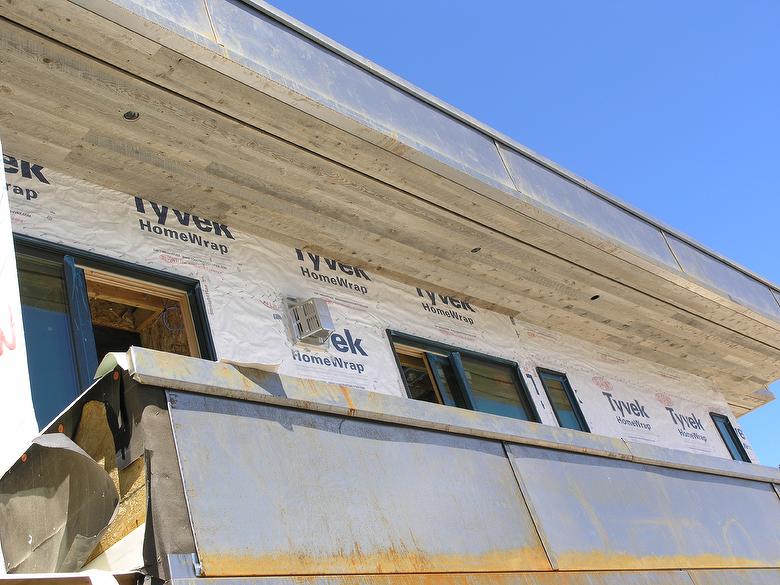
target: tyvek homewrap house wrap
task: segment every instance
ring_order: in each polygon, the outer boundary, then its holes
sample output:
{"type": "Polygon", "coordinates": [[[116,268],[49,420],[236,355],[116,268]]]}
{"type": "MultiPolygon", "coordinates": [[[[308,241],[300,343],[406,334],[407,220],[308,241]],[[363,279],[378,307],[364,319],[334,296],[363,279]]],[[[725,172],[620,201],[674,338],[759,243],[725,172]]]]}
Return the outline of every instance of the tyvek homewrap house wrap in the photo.
{"type": "Polygon", "coordinates": [[[735,418],[773,398],[765,386],[780,376],[780,293],[776,287],[608,196],[594,187],[264,5],[240,1],[146,2],[86,0],[52,2],[7,2],[0,9],[3,111],[0,121],[5,175],[3,281],[9,311],[0,316],[3,382],[3,463],[10,468],[0,480],[0,545],[10,574],[105,568],[130,579],[280,581],[510,581],[514,583],[667,583],[774,582],[780,562],[779,473],[761,466],[735,418]],[[314,298],[331,314],[326,344],[301,343],[290,331],[290,305],[314,298]]]}
{"type": "MultiPolygon", "coordinates": [[[[576,341],[564,333],[545,330],[440,291],[405,285],[373,272],[359,257],[351,259],[355,266],[305,249],[281,245],[208,218],[199,217],[196,210],[180,210],[144,197],[111,191],[30,162],[38,170],[38,177],[8,176],[14,232],[78,248],[89,238],[88,251],[192,277],[200,281],[218,358],[241,364],[259,364],[286,375],[315,379],[398,396],[406,395],[386,332],[393,330],[514,361],[520,365],[543,423],[557,425],[536,368],[566,371],[592,432],[701,453],[729,456],[709,417],[711,411],[729,415],[730,409],[715,385],[705,379],[677,372],[606,349],[576,341]],[[336,324],[336,341],[323,348],[294,344],[287,333],[284,298],[288,298],[325,297],[336,324]]],[[[745,447],[754,455],[745,437],[745,447]]]]}

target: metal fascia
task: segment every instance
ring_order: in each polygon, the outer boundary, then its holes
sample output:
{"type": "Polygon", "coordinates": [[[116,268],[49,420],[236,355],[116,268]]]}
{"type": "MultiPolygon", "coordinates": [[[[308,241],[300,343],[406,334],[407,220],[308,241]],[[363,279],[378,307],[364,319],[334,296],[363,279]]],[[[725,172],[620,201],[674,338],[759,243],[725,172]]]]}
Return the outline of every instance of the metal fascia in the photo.
{"type": "Polygon", "coordinates": [[[692,246],[771,288],[780,291],[780,287],[757,274],[712,250],[705,247],[698,243],[689,236],[652,217],[585,179],[575,174],[497,130],[445,102],[351,50],[262,0],[239,0],[328,50],[360,67],[367,72],[391,84],[397,88],[434,107],[453,118],[470,126],[488,136],[498,143],[515,150],[551,171],[577,184],[603,200],[615,205],[645,222],[682,240],[692,246]]]}

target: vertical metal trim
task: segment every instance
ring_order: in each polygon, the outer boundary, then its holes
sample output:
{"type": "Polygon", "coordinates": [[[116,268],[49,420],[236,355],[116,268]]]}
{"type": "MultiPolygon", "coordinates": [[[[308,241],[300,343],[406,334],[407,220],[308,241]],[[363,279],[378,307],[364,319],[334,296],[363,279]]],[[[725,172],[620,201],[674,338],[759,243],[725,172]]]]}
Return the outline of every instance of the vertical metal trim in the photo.
{"type": "Polygon", "coordinates": [[[186,292],[189,304],[189,310],[194,322],[195,331],[200,352],[200,358],[212,361],[217,361],[217,354],[209,321],[201,282],[197,281],[194,285],[189,288],[186,292]]]}
{"type": "Polygon", "coordinates": [[[470,384],[466,376],[459,351],[454,351],[450,353],[450,359],[452,363],[455,376],[461,388],[463,396],[462,397],[466,404],[466,409],[475,410],[475,403],[470,384]]]}
{"type": "Polygon", "coordinates": [[[543,527],[538,513],[532,503],[530,499],[528,490],[516,465],[514,456],[511,449],[512,445],[502,440],[501,443],[506,456],[509,461],[512,471],[533,524],[536,532],[552,570],[559,571],[559,566],[543,527]]]}
{"type": "Polygon", "coordinates": [[[176,460],[181,480],[187,514],[196,552],[192,554],[191,560],[193,568],[199,573],[197,576],[207,576],[202,563],[200,555],[200,548],[198,542],[198,537],[192,519],[192,515],[191,506],[189,501],[187,487],[182,465],[176,434],[176,430],[172,412],[176,404],[176,392],[171,390],[165,389],[165,396],[173,443],[176,454],[176,460]]]}
{"type": "Polygon", "coordinates": [[[86,281],[83,270],[77,267],[73,256],[67,255],[63,257],[64,275],[72,334],[79,384],[79,393],[91,385],[98,363],[91,316],[86,287],[86,281]]]}
{"type": "Polygon", "coordinates": [[[529,409],[528,415],[531,422],[543,423],[542,422],[540,415],[533,396],[524,380],[523,373],[518,364],[513,369],[513,376],[515,377],[518,386],[517,391],[528,403],[529,409]]]}
{"type": "Polygon", "coordinates": [[[770,292],[770,293],[775,300],[779,307],[780,305],[780,292],[777,293],[779,294],[775,294],[776,292],[774,288],[770,287],[769,286],[770,292]]]}
{"type": "Polygon", "coordinates": [[[771,484],[778,497],[779,499],[780,497],[780,485],[773,483],[771,484]]]}
{"type": "Polygon", "coordinates": [[[501,144],[497,140],[493,139],[492,141],[496,148],[499,157],[512,185],[513,185],[515,190],[519,193],[525,195],[519,187],[510,168],[508,163],[503,154],[501,150],[501,144]]]}
{"type": "Polygon", "coordinates": [[[444,405],[448,406],[466,408],[466,400],[463,396],[463,392],[457,387],[450,387],[445,374],[439,369],[444,363],[453,371],[453,375],[457,378],[457,374],[449,356],[443,356],[429,352],[422,351],[436,386],[436,389],[444,405]],[[432,367],[431,363],[437,366],[438,367],[432,367]]]}
{"type": "Polygon", "coordinates": [[[672,256],[679,267],[682,273],[687,275],[687,273],[682,266],[682,264],[671,246],[667,237],[667,233],[662,229],[659,229],[660,232],[664,241],[666,244],[672,256]]]}
{"type": "Polygon", "coordinates": [[[209,4],[209,0],[202,0],[212,33],[214,40],[222,49],[223,54],[225,57],[229,57],[228,52],[225,47],[221,40],[214,23],[213,19],[211,15],[211,10],[209,4]]]}
{"type": "Polygon", "coordinates": [[[688,576],[691,581],[692,585],[699,585],[699,583],[695,577],[695,571],[691,570],[685,570],[680,572],[683,573],[688,576]]]}

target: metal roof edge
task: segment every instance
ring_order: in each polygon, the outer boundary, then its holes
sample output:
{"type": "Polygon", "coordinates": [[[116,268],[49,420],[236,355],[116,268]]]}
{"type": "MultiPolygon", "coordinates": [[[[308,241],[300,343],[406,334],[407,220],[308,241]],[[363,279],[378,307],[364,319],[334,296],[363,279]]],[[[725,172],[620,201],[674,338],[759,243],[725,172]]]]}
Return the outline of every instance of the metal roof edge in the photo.
{"type": "Polygon", "coordinates": [[[264,0],[239,0],[243,3],[257,10],[276,21],[377,77],[459,121],[468,125],[505,146],[515,150],[551,171],[589,191],[594,195],[616,206],[659,229],[681,240],[697,249],[780,293],[780,285],[774,283],[738,263],[699,243],[695,239],[623,201],[614,195],[520,143],[503,133],[491,127],[368,59],[351,50],[268,3],[264,0]]]}

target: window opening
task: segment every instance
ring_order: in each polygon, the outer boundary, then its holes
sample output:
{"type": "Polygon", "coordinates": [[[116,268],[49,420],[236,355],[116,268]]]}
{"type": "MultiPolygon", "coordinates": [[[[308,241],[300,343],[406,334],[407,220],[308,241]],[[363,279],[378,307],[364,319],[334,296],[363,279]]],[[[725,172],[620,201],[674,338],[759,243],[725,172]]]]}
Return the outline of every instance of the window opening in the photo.
{"type": "Polygon", "coordinates": [[[37,420],[41,429],[51,421],[91,383],[99,361],[108,353],[114,351],[124,352],[132,345],[190,356],[213,358],[213,350],[197,281],[109,259],[21,236],[15,236],[17,266],[32,397],[37,420]]]}
{"type": "Polygon", "coordinates": [[[528,420],[534,420],[529,398],[526,393],[518,387],[516,367],[466,355],[461,355],[461,361],[468,384],[469,392],[474,409],[479,411],[528,420]]]}
{"type": "Polygon", "coordinates": [[[579,407],[577,398],[573,391],[565,374],[539,369],[538,373],[560,427],[589,432],[589,428],[579,407]]]}
{"type": "Polygon", "coordinates": [[[746,462],[751,462],[740,440],[736,431],[728,418],[723,415],[715,413],[710,413],[714,423],[731,456],[734,460],[746,462]]]}
{"type": "Polygon", "coordinates": [[[132,345],[183,355],[199,357],[197,338],[186,292],[86,267],[84,273],[97,354],[99,360],[107,353],[114,351],[125,351],[132,345]]]}
{"type": "Polygon", "coordinates": [[[538,417],[515,363],[395,333],[391,333],[390,338],[407,391],[410,398],[538,422],[538,417]]]}

